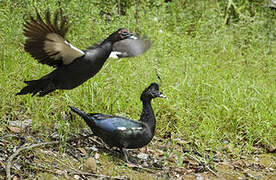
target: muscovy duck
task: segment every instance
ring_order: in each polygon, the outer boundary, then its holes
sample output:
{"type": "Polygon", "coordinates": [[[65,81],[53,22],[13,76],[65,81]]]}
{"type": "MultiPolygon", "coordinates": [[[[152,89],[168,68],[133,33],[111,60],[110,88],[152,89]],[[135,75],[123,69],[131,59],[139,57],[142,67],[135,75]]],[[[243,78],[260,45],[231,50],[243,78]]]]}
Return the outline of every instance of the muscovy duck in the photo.
{"type": "Polygon", "coordinates": [[[152,139],[154,135],[155,131],[156,121],[154,113],[151,104],[151,100],[157,97],[165,98],[165,95],[159,91],[159,86],[157,83],[153,83],[144,90],[140,97],[141,102],[142,100],[143,107],[141,115],[139,121],[132,120],[124,117],[108,115],[99,113],[90,113],[88,114],[74,107],[70,106],[71,110],[76,113],[84,119],[86,123],[91,129],[94,134],[102,139],[104,142],[112,147],[118,147],[124,155],[125,160],[129,163],[127,153],[124,149],[129,149],[140,148],[148,144],[152,139]]]}
{"type": "Polygon", "coordinates": [[[37,17],[30,16],[30,20],[25,22],[24,35],[26,36],[26,40],[24,46],[25,51],[29,53],[32,57],[42,64],[46,64],[56,68],[55,70],[39,79],[38,80],[24,81],[27,85],[19,92],[15,95],[22,95],[30,93],[33,95],[39,93],[39,96],[43,96],[58,89],[72,89],[80,85],[98,73],[109,56],[121,58],[122,57],[130,57],[140,55],[149,49],[151,45],[151,41],[144,39],[139,39],[131,33],[126,28],[121,28],[112,34],[98,45],[91,47],[86,50],[80,50],[69,43],[65,38],[68,28],[67,17],[63,15],[62,10],[55,12],[53,20],[51,22],[51,16],[49,11],[46,11],[45,22],[37,11],[37,17]]]}

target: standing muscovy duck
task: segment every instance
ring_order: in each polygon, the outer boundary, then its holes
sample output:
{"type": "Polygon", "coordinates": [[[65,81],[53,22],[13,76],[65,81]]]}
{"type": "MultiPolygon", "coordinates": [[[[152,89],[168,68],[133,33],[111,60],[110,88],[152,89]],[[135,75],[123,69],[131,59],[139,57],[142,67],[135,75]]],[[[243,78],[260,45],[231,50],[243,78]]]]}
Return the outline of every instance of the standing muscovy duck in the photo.
{"type": "Polygon", "coordinates": [[[155,131],[156,121],[154,113],[151,104],[151,100],[158,97],[165,98],[165,95],[159,91],[159,86],[157,83],[153,83],[144,90],[140,97],[141,102],[142,100],[143,107],[141,115],[139,121],[132,120],[124,117],[108,115],[103,114],[99,113],[91,113],[87,114],[74,107],[70,106],[71,110],[76,113],[84,119],[86,123],[91,129],[94,134],[102,139],[104,142],[112,147],[119,147],[124,155],[126,161],[128,162],[128,158],[127,153],[124,149],[129,149],[140,148],[148,144],[152,139],[154,135],[155,131]]]}
{"type": "Polygon", "coordinates": [[[40,63],[49,65],[56,68],[55,70],[39,79],[37,80],[23,81],[28,85],[15,95],[22,95],[30,93],[34,95],[39,93],[39,96],[43,96],[58,89],[72,89],[80,85],[98,73],[109,56],[119,58],[136,56],[142,54],[150,48],[151,44],[150,40],[139,39],[126,29],[122,28],[119,29],[99,44],[89,48],[86,50],[81,50],[73,46],[65,39],[65,35],[68,30],[68,22],[61,10],[55,12],[53,20],[51,22],[51,16],[48,10],[45,14],[45,22],[37,11],[37,18],[30,16],[30,20],[25,22],[24,34],[27,38],[24,45],[25,52],[27,52],[40,63]]]}

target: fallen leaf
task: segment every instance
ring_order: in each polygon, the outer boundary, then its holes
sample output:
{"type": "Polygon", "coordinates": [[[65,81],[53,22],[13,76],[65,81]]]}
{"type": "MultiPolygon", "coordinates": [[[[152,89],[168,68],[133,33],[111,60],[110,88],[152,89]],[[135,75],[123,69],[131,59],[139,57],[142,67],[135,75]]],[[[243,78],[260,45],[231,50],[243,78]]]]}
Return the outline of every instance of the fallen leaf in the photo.
{"type": "Polygon", "coordinates": [[[66,170],[58,170],[60,169],[56,170],[56,173],[59,175],[65,175],[67,173],[66,170]]]}
{"type": "Polygon", "coordinates": [[[73,175],[74,179],[78,180],[78,179],[82,178],[78,175],[74,175],[74,177],[73,175]]]}
{"type": "Polygon", "coordinates": [[[31,119],[27,119],[27,120],[22,121],[16,120],[18,121],[11,121],[10,120],[9,125],[12,126],[24,129],[27,127],[32,125],[32,120],[31,119]]]}
{"type": "Polygon", "coordinates": [[[174,168],[174,172],[175,171],[180,174],[186,174],[187,173],[187,169],[182,167],[176,167],[178,168],[174,168]]]}
{"type": "Polygon", "coordinates": [[[96,160],[93,158],[91,157],[87,159],[84,163],[84,169],[88,171],[91,170],[93,171],[91,172],[96,172],[97,168],[96,160]]]}
{"type": "Polygon", "coordinates": [[[272,145],[266,148],[267,153],[276,153],[276,147],[272,145]]]}
{"type": "Polygon", "coordinates": [[[140,159],[147,160],[149,155],[144,153],[140,153],[136,156],[140,159]]]}
{"type": "Polygon", "coordinates": [[[229,152],[230,152],[230,145],[226,145],[222,147],[222,151],[229,152]]]}
{"type": "Polygon", "coordinates": [[[274,172],[276,170],[272,168],[267,168],[267,170],[271,171],[269,172],[274,172]]]}
{"type": "Polygon", "coordinates": [[[12,180],[19,180],[19,177],[15,175],[15,176],[12,177],[12,180]]]}
{"type": "Polygon", "coordinates": [[[100,158],[100,154],[99,153],[95,153],[94,159],[95,157],[95,159],[99,159],[100,158]]]}
{"type": "Polygon", "coordinates": [[[13,132],[16,133],[20,133],[21,131],[21,129],[17,127],[12,126],[8,126],[8,129],[13,132]]]}
{"type": "Polygon", "coordinates": [[[201,175],[203,174],[195,174],[196,180],[204,180],[205,178],[201,175]]]}
{"type": "Polygon", "coordinates": [[[190,174],[194,172],[194,170],[192,169],[187,169],[186,172],[188,174],[190,174]]]}
{"type": "Polygon", "coordinates": [[[179,145],[183,146],[189,143],[189,142],[186,141],[179,138],[178,138],[176,139],[175,140],[178,145],[179,145]]]}
{"type": "Polygon", "coordinates": [[[23,166],[21,163],[19,163],[15,162],[14,165],[14,166],[17,170],[21,170],[23,166]]]}
{"type": "Polygon", "coordinates": [[[1,161],[0,162],[0,166],[4,168],[5,169],[6,168],[5,164],[1,161]]]}
{"type": "Polygon", "coordinates": [[[156,151],[152,153],[156,156],[164,156],[165,152],[161,150],[157,149],[156,150],[156,151]]]}
{"type": "Polygon", "coordinates": [[[81,142],[80,138],[77,142],[77,147],[80,147],[81,146],[81,142]]]}
{"type": "Polygon", "coordinates": [[[78,150],[85,155],[87,154],[86,150],[83,148],[79,147],[78,150]]]}
{"type": "Polygon", "coordinates": [[[138,167],[138,166],[132,163],[127,163],[127,167],[133,168],[138,167]]]}
{"type": "Polygon", "coordinates": [[[95,146],[92,146],[90,149],[93,151],[97,152],[98,150],[99,149],[95,146]]]}
{"type": "Polygon", "coordinates": [[[140,149],[141,154],[142,153],[146,153],[147,152],[147,148],[145,147],[141,148],[140,149]]]}
{"type": "Polygon", "coordinates": [[[144,167],[148,167],[149,166],[147,162],[145,160],[142,165],[144,167]]]}

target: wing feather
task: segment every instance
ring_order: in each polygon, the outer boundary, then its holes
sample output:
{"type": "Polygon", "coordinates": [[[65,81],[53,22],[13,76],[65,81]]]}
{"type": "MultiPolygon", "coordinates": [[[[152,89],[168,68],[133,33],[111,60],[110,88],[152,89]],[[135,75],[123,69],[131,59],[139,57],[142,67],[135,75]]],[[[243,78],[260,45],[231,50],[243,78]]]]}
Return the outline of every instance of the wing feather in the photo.
{"type": "Polygon", "coordinates": [[[114,58],[118,58],[131,57],[138,56],[144,53],[151,47],[152,43],[151,41],[144,38],[139,39],[139,38],[137,39],[125,39],[114,43],[112,51],[109,57],[114,58]]]}
{"type": "Polygon", "coordinates": [[[45,64],[56,67],[63,64],[69,64],[75,59],[84,55],[84,52],[75,47],[65,40],[65,35],[68,30],[68,25],[66,16],[63,16],[62,11],[55,11],[53,21],[51,21],[51,16],[49,10],[45,14],[45,22],[37,11],[36,15],[36,19],[32,16],[30,16],[30,20],[24,24],[24,34],[27,38],[25,42],[24,47],[25,51],[29,53],[33,57],[40,63],[45,64]]]}
{"type": "Polygon", "coordinates": [[[111,132],[113,131],[120,130],[127,130],[135,128],[138,129],[142,129],[143,125],[144,126],[141,122],[128,119],[123,117],[119,117],[100,114],[97,114],[92,116],[96,119],[94,121],[97,127],[104,129],[111,132]]]}

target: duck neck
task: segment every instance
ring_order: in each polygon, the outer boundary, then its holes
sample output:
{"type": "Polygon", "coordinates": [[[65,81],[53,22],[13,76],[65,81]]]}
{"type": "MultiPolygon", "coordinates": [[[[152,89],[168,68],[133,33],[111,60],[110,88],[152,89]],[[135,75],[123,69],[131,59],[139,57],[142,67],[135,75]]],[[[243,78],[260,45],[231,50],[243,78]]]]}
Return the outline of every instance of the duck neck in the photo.
{"type": "Polygon", "coordinates": [[[108,44],[113,45],[113,44],[116,40],[115,41],[116,37],[115,33],[113,33],[101,43],[101,45],[108,44]]]}
{"type": "Polygon", "coordinates": [[[112,45],[113,45],[113,42],[108,38],[104,40],[100,45],[102,46],[107,44],[112,45]]]}
{"type": "Polygon", "coordinates": [[[156,120],[154,114],[151,104],[151,100],[146,100],[148,101],[143,101],[143,107],[142,112],[140,117],[140,121],[143,122],[148,125],[152,133],[153,136],[154,133],[156,124],[156,120]]]}
{"type": "Polygon", "coordinates": [[[110,54],[112,51],[113,42],[112,42],[109,38],[105,40],[100,44],[100,48],[104,50],[106,57],[104,58],[108,58],[110,54]]]}

